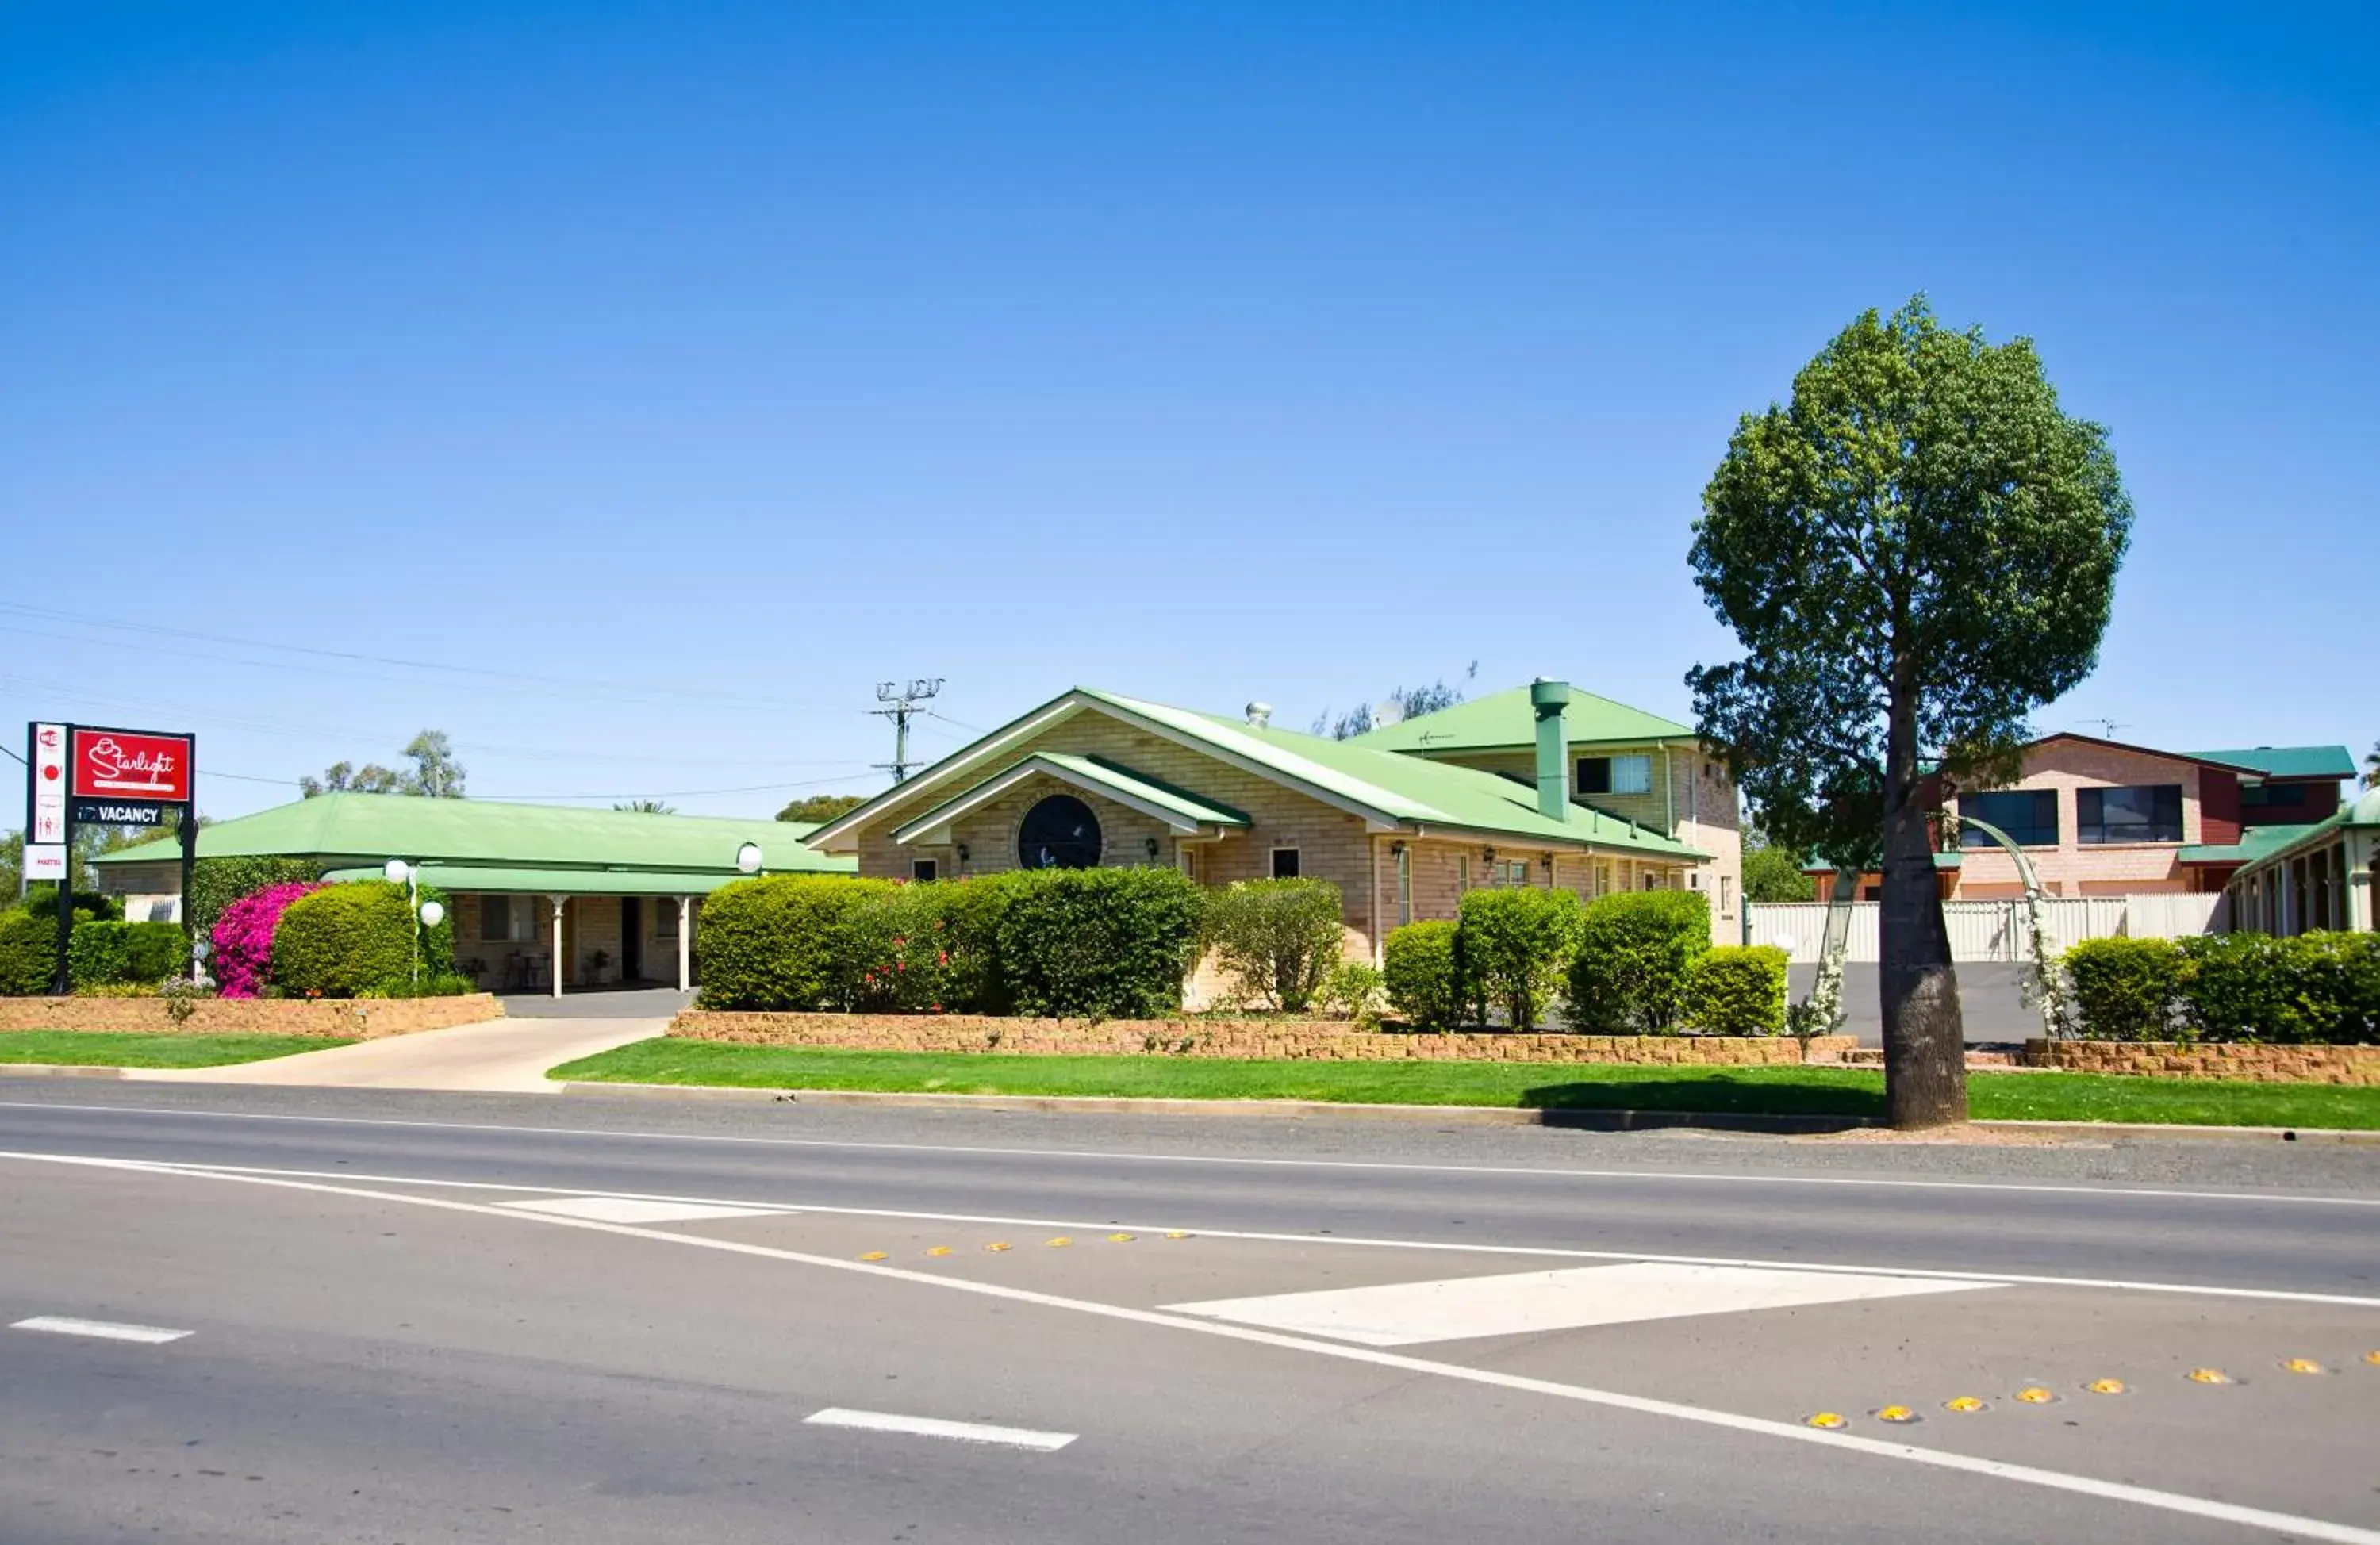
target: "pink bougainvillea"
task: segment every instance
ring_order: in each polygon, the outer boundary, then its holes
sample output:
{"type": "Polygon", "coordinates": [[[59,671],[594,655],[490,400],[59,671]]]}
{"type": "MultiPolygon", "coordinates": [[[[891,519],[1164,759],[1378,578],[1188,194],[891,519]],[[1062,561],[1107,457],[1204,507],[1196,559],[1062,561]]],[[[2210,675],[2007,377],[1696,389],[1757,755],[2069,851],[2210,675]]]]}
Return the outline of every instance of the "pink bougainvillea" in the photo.
{"type": "Polygon", "coordinates": [[[212,951],[211,964],[222,997],[247,998],[258,996],[270,978],[273,934],[283,911],[298,898],[322,887],[317,883],[285,882],[264,887],[227,905],[220,915],[211,934],[212,951]]]}

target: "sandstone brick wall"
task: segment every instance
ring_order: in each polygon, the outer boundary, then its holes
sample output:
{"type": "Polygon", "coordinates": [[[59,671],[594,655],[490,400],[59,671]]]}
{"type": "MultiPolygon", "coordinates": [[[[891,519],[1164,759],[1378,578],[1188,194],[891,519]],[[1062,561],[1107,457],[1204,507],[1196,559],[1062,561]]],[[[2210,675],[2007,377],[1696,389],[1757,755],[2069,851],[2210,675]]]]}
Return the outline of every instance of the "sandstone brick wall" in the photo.
{"type": "Polygon", "coordinates": [[[2304,1082],[2380,1087],[2380,1046],[2349,1046],[2064,1041],[2028,1040],[2023,1058],[2027,1066],[2091,1073],[2162,1075],[2265,1082],[2304,1082]]]}
{"type": "Polygon", "coordinates": [[[185,1021],[176,1024],[163,997],[0,997],[0,1032],[128,1032],[154,1034],[275,1034],[374,1039],[488,1020],[503,1016],[502,1005],[492,995],[478,994],[447,997],[375,1000],[218,999],[200,1001],[185,1021]]]}
{"type": "MultiPolygon", "coordinates": [[[[2060,842],[2057,848],[2028,848],[2027,854],[2050,894],[2071,896],[2188,891],[2193,875],[2178,862],[2179,844],[2083,845],[2077,842],[2076,791],[2089,787],[2177,784],[2181,788],[2184,844],[2204,840],[2199,766],[2140,752],[2072,741],[2056,741],[2031,752],[2016,789],[2057,791],[2060,842]]],[[[1997,899],[2022,893],[2014,862],[1995,846],[1966,849],[1953,895],[1956,899],[1997,899]]]]}
{"type": "MultiPolygon", "coordinates": [[[[1547,1033],[1415,1033],[1357,1031],[1342,1020],[1204,1020],[1079,1021],[968,1016],[894,1016],[689,1010],[677,1014],[668,1032],[674,1037],[742,1044],[861,1050],[1034,1055],[1160,1055],[1305,1060],[1456,1060],[1576,1064],[1703,1065],[1782,1065],[1801,1062],[1801,1045],[1791,1038],[1751,1039],[1681,1036],[1613,1037],[1547,1033]]],[[[1838,1058],[1855,1044],[1851,1037],[1817,1037],[1811,1044],[1813,1059],[1838,1058]]]]}

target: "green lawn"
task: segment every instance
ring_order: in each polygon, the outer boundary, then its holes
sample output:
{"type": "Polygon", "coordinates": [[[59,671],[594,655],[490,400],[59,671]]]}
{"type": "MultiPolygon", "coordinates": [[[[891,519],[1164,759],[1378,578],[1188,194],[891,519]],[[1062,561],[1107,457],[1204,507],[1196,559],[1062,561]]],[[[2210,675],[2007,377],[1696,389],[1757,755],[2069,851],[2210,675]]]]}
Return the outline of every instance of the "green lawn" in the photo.
{"type": "MultiPolygon", "coordinates": [[[[1219,1099],[1269,1099],[1566,1109],[1627,1109],[1864,1117],[1882,1114],[1881,1072],[1826,1067],[1717,1068],[1455,1062],[1354,1062],[863,1052],[756,1046],[662,1037],[643,1041],[551,1070],[553,1079],[759,1088],[1219,1099]]],[[[2058,1073],[1976,1073],[1970,1080],[1973,1114],[1979,1118],[2380,1129],[2380,1090],[2058,1073]]]]}
{"type": "Polygon", "coordinates": [[[249,1034],[151,1034],[137,1032],[43,1031],[0,1032],[0,1064],[23,1063],[155,1068],[201,1068],[255,1061],[352,1044],[348,1038],[249,1034]]]}

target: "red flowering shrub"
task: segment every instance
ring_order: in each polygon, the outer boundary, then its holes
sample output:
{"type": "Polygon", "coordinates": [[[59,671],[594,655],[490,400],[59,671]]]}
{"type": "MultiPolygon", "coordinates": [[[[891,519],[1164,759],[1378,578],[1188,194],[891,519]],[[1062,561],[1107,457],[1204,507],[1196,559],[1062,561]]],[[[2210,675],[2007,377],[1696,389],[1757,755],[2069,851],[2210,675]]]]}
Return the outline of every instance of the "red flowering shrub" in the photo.
{"type": "Polygon", "coordinates": [[[273,935],[283,913],[298,899],[323,887],[317,882],[286,882],[271,885],[231,902],[221,912],[212,932],[212,966],[222,997],[256,998],[270,980],[273,935]]]}

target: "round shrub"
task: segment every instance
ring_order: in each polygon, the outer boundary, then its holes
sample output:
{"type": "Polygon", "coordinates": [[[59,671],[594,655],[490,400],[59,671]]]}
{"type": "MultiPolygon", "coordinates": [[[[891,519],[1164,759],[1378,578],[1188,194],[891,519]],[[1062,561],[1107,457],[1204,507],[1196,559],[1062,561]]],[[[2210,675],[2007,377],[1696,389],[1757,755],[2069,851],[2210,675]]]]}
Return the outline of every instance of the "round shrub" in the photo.
{"type": "Polygon", "coordinates": [[[1598,899],[1586,909],[1579,947],[1569,973],[1569,1016],[1574,1027],[1598,1033],[1669,1033],[1677,1026],[1694,968],[1711,948],[1707,899],[1696,891],[1620,892],[1598,899]]]}
{"type": "Polygon", "coordinates": [[[1208,893],[1206,899],[1207,938],[1220,970],[1232,980],[1242,998],[1289,1013],[1305,1012],[1312,1004],[1332,968],[1342,960],[1344,935],[1340,887],[1318,877],[1245,880],[1208,893]]]}
{"type": "MultiPolygon", "coordinates": [[[[2176,1035],[2175,1011],[2188,960],[2172,939],[2110,937],[2081,941],[2065,951],[2060,959],[2078,1023],[2071,1028],[2082,1037],[2099,1040],[2146,1041],[2171,1039],[2176,1035]]],[[[2191,1033],[2185,1024],[2179,1033],[2191,1033]]]]}
{"type": "Polygon", "coordinates": [[[1385,988],[1390,1007],[1415,1026],[1435,1030],[1450,1029],[1461,1021],[1470,996],[1462,988],[1457,945],[1457,924],[1452,921],[1415,922],[1390,931],[1382,944],[1385,988]]]}
{"type": "Polygon", "coordinates": [[[1695,964],[1686,982],[1681,1004],[1683,1021],[1695,1030],[1717,1035],[1752,1037],[1781,1034],[1787,1027],[1789,951],[1774,946],[1729,947],[1710,947],[1695,964]]]}
{"type": "Polygon", "coordinates": [[[265,885],[222,906],[212,928],[210,967],[222,997],[247,998],[258,997],[271,982],[274,933],[285,911],[298,899],[322,887],[309,881],[285,881],[265,885]]]}
{"type": "Polygon", "coordinates": [[[1001,969],[997,924],[1009,899],[1011,874],[894,885],[877,905],[887,921],[868,933],[884,939],[888,951],[863,982],[862,1004],[872,1008],[903,1012],[997,1014],[1008,1012],[1009,998],[1001,969]]]}
{"type": "Polygon", "coordinates": [[[2207,1041],[2290,1044],[2367,1044],[2380,1039],[2380,934],[2312,933],[2282,939],[2254,933],[2193,936],[2176,941],[2184,962],[2180,992],[2183,1017],[2190,1031],[2207,1041]]]}
{"type": "Polygon", "coordinates": [[[892,882],[832,875],[773,875],[730,882],[707,898],[693,945],[700,980],[698,1002],[705,1008],[759,1010],[852,1009],[869,995],[871,972],[892,963],[896,923],[889,904],[897,888],[892,882]]]}
{"type": "Polygon", "coordinates": [[[1565,889],[1500,889],[1471,890],[1461,898],[1457,941],[1464,974],[1487,1000],[1503,1008],[1512,1030],[1528,1031],[1559,996],[1561,982],[1579,943],[1583,909],[1576,894],[1565,889]]]}
{"type": "Polygon", "coordinates": [[[1192,879],[1169,867],[1026,870],[1004,883],[1009,893],[996,926],[1001,969],[1016,1011],[1026,1015],[1098,1019],[1150,1018],[1179,1012],[1184,982],[1196,961],[1203,926],[1204,894],[1192,879]]]}
{"type": "MultiPolygon", "coordinates": [[[[271,949],[273,981],[292,995],[346,997],[410,985],[415,963],[414,923],[405,886],[376,880],[329,885],[290,902],[280,915],[271,949]]],[[[420,929],[420,974],[426,979],[452,970],[452,908],[436,926],[420,929]]],[[[426,887],[420,894],[425,900],[438,899],[426,887]]]]}
{"type": "Polygon", "coordinates": [[[48,994],[54,983],[55,957],[55,914],[43,918],[20,906],[0,913],[0,996],[31,996],[48,994]]]}

